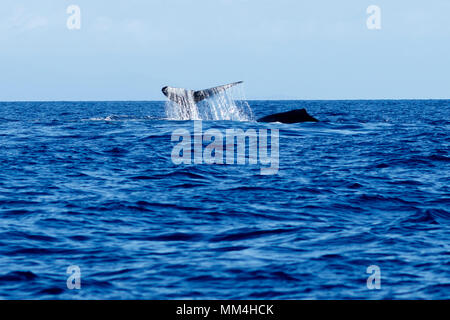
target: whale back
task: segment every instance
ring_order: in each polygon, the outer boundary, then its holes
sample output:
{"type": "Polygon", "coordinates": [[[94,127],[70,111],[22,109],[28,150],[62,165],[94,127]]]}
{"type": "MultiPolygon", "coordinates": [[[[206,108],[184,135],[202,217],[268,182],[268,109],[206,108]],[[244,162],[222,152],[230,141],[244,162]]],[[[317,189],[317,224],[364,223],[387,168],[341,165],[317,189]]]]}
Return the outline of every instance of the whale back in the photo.
{"type": "Polygon", "coordinates": [[[258,119],[258,122],[277,122],[290,124],[294,123],[307,122],[317,122],[319,121],[307,113],[309,112],[307,112],[303,107],[303,109],[299,109],[281,113],[274,114],[258,119]]]}

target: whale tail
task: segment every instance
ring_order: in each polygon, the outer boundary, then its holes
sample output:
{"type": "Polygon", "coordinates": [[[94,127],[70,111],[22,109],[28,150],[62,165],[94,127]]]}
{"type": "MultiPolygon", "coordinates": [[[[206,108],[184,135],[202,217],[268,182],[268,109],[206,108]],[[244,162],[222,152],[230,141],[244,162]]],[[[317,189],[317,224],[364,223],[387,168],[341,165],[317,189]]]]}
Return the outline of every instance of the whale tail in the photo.
{"type": "Polygon", "coordinates": [[[197,103],[201,101],[214,96],[226,90],[239,84],[243,83],[243,81],[240,81],[208,89],[196,91],[169,87],[167,86],[162,89],[163,94],[170,100],[182,106],[188,105],[193,103],[197,103]]]}

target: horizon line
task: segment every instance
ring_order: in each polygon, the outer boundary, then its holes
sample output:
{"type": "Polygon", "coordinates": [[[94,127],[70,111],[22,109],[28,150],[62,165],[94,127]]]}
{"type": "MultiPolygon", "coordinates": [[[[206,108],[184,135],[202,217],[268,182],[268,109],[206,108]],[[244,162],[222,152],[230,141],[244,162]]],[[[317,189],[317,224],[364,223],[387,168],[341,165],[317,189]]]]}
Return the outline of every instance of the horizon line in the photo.
{"type": "MultiPolygon", "coordinates": [[[[276,99],[264,99],[260,98],[258,99],[236,99],[236,101],[419,101],[442,100],[450,100],[450,98],[378,98],[374,99],[362,98],[338,99],[304,99],[296,98],[288,99],[284,98],[276,99]]],[[[63,99],[61,100],[0,100],[0,103],[5,103],[34,102],[165,102],[169,100],[104,100],[100,99],[92,100],[67,100],[63,99]]]]}

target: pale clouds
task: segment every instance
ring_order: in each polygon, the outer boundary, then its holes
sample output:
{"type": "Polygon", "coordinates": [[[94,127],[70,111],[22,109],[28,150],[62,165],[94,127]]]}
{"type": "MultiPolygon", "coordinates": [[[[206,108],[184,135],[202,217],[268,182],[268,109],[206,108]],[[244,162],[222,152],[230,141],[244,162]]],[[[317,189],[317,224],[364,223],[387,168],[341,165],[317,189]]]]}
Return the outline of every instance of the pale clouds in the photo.
{"type": "Polygon", "coordinates": [[[23,6],[16,6],[12,11],[11,15],[5,19],[1,25],[1,29],[5,29],[9,31],[23,32],[30,31],[48,26],[49,25],[49,21],[47,17],[43,16],[33,13],[28,10],[23,6]]]}
{"type": "MultiPolygon", "coordinates": [[[[106,16],[102,16],[95,19],[93,27],[97,34],[101,34],[106,37],[110,37],[114,36],[122,39],[126,39],[142,45],[148,44],[151,40],[156,41],[165,33],[151,28],[150,23],[141,19],[114,19],[106,16]]],[[[88,26],[86,30],[90,30],[88,26]]]]}
{"type": "Polygon", "coordinates": [[[113,21],[111,18],[103,16],[96,18],[94,25],[95,30],[102,32],[106,32],[112,29],[113,25],[113,21]]]}

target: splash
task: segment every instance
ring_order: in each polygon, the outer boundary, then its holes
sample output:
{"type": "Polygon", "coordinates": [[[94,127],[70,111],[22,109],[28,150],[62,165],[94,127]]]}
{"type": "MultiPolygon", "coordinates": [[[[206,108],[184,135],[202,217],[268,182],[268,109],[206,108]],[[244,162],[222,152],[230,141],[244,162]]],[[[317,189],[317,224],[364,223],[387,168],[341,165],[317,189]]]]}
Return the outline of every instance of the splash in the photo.
{"type": "MultiPolygon", "coordinates": [[[[189,94],[185,96],[182,103],[177,103],[168,99],[165,104],[165,109],[166,115],[169,120],[220,120],[243,121],[254,121],[254,116],[252,111],[246,100],[242,86],[235,86],[197,103],[194,100],[189,94]]],[[[183,92],[180,88],[180,92],[175,92],[179,97],[183,92]]]]}

